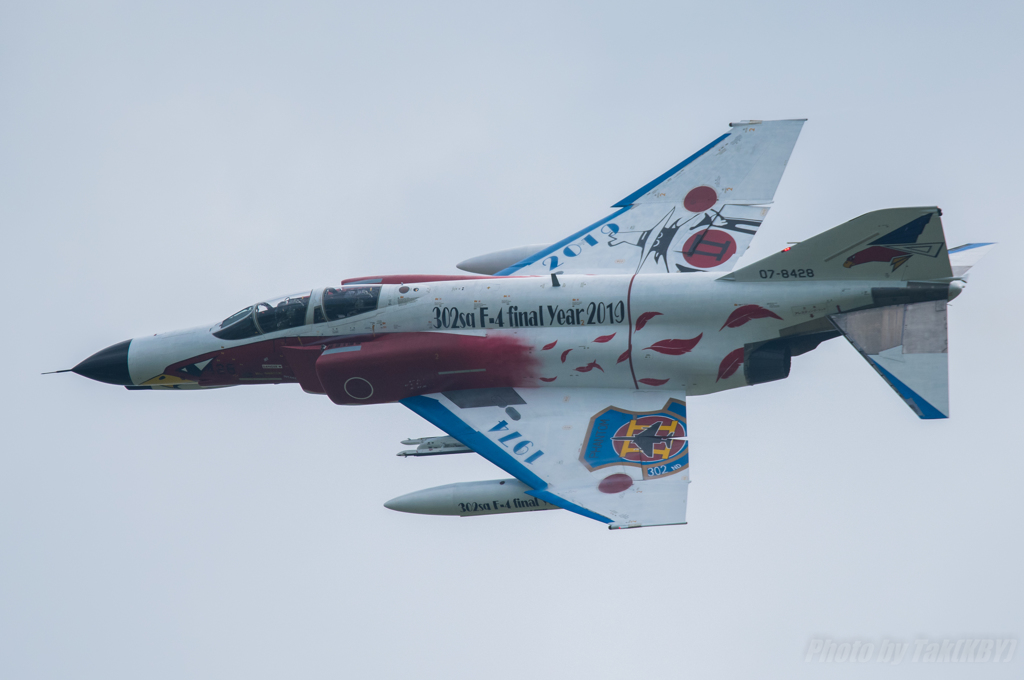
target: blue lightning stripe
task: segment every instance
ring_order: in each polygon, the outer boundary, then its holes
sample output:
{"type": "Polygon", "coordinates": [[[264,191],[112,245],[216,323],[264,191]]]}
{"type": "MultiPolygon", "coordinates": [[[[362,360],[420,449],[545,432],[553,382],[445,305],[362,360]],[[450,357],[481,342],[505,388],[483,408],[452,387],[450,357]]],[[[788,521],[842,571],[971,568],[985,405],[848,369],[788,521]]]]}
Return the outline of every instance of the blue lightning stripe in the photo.
{"type": "Polygon", "coordinates": [[[704,154],[730,135],[732,133],[726,133],[721,136],[666,172],[634,192],[611,207],[626,207],[630,206],[638,199],[694,161],[704,154]]]}
{"type": "Polygon", "coordinates": [[[592,519],[605,523],[612,523],[612,520],[568,501],[546,490],[533,490],[526,493],[539,499],[562,508],[592,519]]]}
{"type": "Polygon", "coordinates": [[[594,229],[599,227],[630,209],[633,206],[627,206],[591,225],[573,234],[559,242],[524,259],[496,273],[495,276],[505,276],[510,275],[522,268],[530,265],[544,258],[590,232],[594,229]]]}

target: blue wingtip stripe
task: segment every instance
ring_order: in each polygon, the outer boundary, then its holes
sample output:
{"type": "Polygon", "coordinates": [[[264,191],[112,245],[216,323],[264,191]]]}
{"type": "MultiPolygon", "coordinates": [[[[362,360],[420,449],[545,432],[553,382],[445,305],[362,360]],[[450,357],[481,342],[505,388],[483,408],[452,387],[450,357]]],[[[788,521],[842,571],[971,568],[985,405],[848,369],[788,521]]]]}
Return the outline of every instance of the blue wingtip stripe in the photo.
{"type": "Polygon", "coordinates": [[[727,132],[683,161],[650,182],[613,205],[612,207],[626,207],[631,205],[638,199],[694,161],[704,154],[730,135],[731,133],[727,132]]]}
{"type": "Polygon", "coordinates": [[[546,490],[526,491],[527,494],[547,502],[585,517],[605,523],[611,523],[614,521],[570,502],[546,490]]]}
{"type": "Polygon", "coordinates": [[[423,396],[405,398],[399,402],[415,413],[443,430],[486,459],[535,489],[543,489],[548,485],[545,481],[508,453],[504,451],[483,434],[475,430],[456,416],[435,399],[423,396]]]}
{"type": "Polygon", "coordinates": [[[972,243],[959,246],[948,250],[948,253],[952,254],[955,253],[977,248],[991,245],[995,245],[993,241],[988,243],[972,243]]]}
{"type": "Polygon", "coordinates": [[[872,360],[871,363],[893,387],[902,398],[909,403],[913,404],[918,412],[921,419],[945,419],[949,417],[937,409],[904,383],[898,379],[891,373],[879,365],[876,361],[872,360]]]}

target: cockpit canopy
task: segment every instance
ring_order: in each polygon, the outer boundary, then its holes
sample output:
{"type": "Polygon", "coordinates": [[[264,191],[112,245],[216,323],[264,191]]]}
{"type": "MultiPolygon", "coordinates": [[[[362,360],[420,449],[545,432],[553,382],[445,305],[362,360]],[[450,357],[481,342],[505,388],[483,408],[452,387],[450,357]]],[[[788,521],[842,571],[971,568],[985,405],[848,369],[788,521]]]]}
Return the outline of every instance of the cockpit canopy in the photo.
{"type": "MultiPolygon", "coordinates": [[[[381,286],[374,286],[349,286],[338,288],[328,288],[323,291],[322,298],[322,312],[329,322],[362,314],[376,310],[378,306],[381,286]]],[[[318,324],[325,319],[321,319],[313,321],[318,324]]],[[[315,312],[321,312],[318,308],[315,312]]]]}
{"type": "Polygon", "coordinates": [[[215,337],[228,340],[238,340],[311,324],[316,324],[334,321],[375,311],[378,307],[381,289],[381,285],[365,285],[361,286],[346,286],[290,295],[247,307],[226,318],[213,333],[215,337]],[[311,299],[315,302],[310,310],[311,299]]]}

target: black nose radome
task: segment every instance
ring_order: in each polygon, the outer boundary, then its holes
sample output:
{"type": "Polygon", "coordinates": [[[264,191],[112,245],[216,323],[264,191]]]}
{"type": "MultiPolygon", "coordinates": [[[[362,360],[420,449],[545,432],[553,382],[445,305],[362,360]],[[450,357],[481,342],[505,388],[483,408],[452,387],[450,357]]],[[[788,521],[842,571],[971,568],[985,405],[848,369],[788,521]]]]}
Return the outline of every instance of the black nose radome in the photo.
{"type": "Polygon", "coordinates": [[[75,373],[84,377],[109,384],[130,386],[134,384],[129,374],[128,355],[131,339],[109,347],[87,358],[72,369],[75,373]]]}

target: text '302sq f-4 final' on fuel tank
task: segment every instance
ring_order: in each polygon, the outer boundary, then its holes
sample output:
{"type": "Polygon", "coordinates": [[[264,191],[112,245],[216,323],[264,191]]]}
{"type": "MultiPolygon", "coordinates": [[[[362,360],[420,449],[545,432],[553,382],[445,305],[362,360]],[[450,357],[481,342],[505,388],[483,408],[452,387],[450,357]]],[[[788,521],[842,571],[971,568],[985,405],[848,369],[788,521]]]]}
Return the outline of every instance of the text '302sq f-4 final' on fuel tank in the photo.
{"type": "Polygon", "coordinates": [[[464,516],[561,508],[617,528],[685,523],[689,469],[687,398],[787,378],[793,357],[810,351],[826,340],[844,336],[905,404],[922,419],[948,418],[947,302],[963,290],[968,271],[993,244],[973,243],[948,249],[938,207],[889,208],[868,213],[743,268],[733,269],[762,225],[802,127],[803,120],[738,122],[702,149],[615,204],[612,214],[554,243],[499,251],[460,263],[461,276],[387,275],[356,278],[247,306],[216,324],[126,340],[91,356],[71,370],[83,376],[135,390],[187,390],[270,383],[298,383],[307,394],[324,395],[339,406],[400,402],[450,436],[407,440],[405,456],[424,456],[476,452],[513,478],[455,484],[415,492],[389,501],[386,507],[407,512],[464,516]]]}

